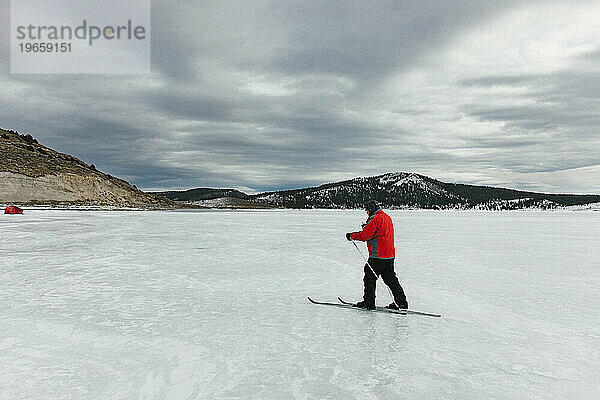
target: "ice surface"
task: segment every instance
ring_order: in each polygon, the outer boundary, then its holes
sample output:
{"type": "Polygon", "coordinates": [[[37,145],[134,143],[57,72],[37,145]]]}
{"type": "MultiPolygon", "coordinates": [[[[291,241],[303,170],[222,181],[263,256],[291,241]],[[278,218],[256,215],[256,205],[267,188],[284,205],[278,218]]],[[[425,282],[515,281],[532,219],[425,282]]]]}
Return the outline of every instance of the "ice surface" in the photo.
{"type": "MultiPolygon", "coordinates": [[[[600,213],[591,211],[518,212],[444,211],[391,211],[396,229],[397,271],[413,309],[442,313],[443,317],[400,316],[313,305],[305,297],[333,301],[339,296],[358,301],[362,291],[362,259],[343,234],[359,228],[365,212],[310,210],[171,212],[102,212],[27,210],[23,216],[0,216],[0,399],[498,399],[599,399],[600,393],[600,213]]],[[[378,287],[378,304],[390,302],[386,289],[378,287]]]]}

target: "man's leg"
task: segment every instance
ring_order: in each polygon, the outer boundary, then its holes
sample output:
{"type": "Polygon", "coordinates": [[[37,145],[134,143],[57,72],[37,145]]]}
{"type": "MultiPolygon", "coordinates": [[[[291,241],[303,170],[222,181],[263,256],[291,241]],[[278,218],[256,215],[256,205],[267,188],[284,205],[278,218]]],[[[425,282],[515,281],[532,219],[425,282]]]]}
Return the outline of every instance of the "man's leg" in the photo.
{"type": "MultiPolygon", "coordinates": [[[[353,305],[356,307],[366,308],[371,309],[375,309],[375,303],[376,283],[377,277],[373,273],[370,268],[368,264],[365,264],[364,269],[364,275],[363,280],[364,288],[363,301],[362,301],[353,305]]],[[[372,262],[370,258],[369,263],[372,262]]]]}
{"type": "Polygon", "coordinates": [[[365,264],[364,269],[364,275],[363,279],[364,287],[364,291],[363,300],[368,304],[375,305],[376,287],[376,283],[377,277],[373,273],[371,269],[368,264],[365,264]]]}
{"type": "Polygon", "coordinates": [[[408,303],[404,292],[402,287],[399,282],[394,270],[394,262],[393,258],[388,260],[383,260],[382,259],[383,263],[381,271],[381,276],[384,282],[390,289],[394,298],[394,301],[399,308],[408,308],[408,303]]]}

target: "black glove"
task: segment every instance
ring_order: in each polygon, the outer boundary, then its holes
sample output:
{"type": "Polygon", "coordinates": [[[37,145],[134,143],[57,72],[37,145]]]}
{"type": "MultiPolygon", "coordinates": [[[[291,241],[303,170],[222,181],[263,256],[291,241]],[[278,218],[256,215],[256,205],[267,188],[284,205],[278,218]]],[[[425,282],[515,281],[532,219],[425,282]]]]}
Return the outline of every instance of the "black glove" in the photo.
{"type": "Polygon", "coordinates": [[[353,240],[351,238],[351,233],[346,233],[346,239],[349,241],[353,240]]]}

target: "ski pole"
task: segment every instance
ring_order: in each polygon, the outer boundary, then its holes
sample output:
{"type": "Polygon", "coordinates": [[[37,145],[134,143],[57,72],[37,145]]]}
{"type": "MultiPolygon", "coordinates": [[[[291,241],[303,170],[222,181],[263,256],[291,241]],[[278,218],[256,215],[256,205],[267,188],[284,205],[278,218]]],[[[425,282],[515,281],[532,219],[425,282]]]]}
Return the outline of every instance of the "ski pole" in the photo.
{"type": "Polygon", "coordinates": [[[378,276],[373,269],[368,260],[368,258],[366,258],[362,252],[356,244],[356,243],[352,238],[352,242],[355,247],[357,250],[361,255],[364,260],[365,258],[366,264],[374,275],[375,275],[377,281],[378,277],[378,276]]]}
{"type": "MultiPolygon", "coordinates": [[[[375,277],[377,282],[378,276],[370,264],[368,258],[365,258],[364,254],[362,252],[356,244],[356,242],[352,238],[351,241],[357,250],[361,255],[363,259],[365,259],[367,265],[375,277]]],[[[393,305],[394,303],[399,310],[399,308],[398,304],[395,301],[394,297],[390,289],[387,285],[385,285],[392,299],[393,305]]]]}

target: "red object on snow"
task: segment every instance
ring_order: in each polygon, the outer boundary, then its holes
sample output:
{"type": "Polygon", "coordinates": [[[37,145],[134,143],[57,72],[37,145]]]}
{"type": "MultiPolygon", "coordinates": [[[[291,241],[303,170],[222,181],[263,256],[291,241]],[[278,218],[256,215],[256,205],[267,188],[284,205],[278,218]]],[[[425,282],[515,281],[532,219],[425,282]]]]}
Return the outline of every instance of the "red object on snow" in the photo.
{"type": "Polygon", "coordinates": [[[23,212],[24,211],[20,208],[15,206],[9,206],[5,208],[5,214],[22,214],[23,212]]]}

